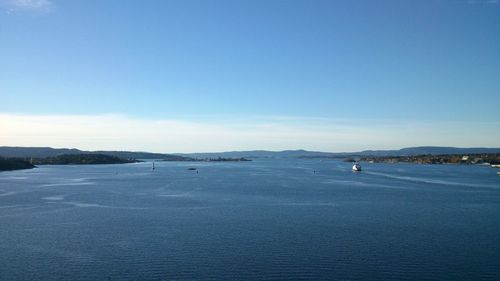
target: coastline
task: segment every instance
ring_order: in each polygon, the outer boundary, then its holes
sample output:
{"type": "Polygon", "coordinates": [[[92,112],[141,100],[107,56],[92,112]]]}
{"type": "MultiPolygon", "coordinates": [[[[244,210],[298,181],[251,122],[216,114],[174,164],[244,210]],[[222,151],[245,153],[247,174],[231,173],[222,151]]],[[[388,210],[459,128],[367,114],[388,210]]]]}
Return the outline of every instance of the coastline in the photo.
{"type": "Polygon", "coordinates": [[[6,158],[0,157],[0,172],[5,171],[13,171],[17,170],[32,169],[37,167],[28,161],[20,158],[6,158]]]}

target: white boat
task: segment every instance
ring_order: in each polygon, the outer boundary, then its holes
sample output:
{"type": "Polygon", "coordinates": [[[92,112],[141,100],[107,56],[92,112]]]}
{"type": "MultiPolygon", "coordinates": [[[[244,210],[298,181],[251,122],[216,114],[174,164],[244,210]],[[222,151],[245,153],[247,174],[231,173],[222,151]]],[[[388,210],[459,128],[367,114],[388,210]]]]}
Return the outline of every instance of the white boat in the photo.
{"type": "Polygon", "coordinates": [[[359,163],[355,163],[352,167],[352,170],[356,172],[358,172],[362,170],[361,165],[359,163]]]}

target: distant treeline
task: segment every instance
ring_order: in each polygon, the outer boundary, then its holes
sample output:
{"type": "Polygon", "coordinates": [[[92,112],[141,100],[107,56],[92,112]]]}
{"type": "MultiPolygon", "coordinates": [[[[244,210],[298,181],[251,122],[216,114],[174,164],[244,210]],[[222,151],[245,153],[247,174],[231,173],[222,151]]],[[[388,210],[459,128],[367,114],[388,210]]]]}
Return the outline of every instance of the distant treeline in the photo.
{"type": "Polygon", "coordinates": [[[48,164],[52,165],[85,164],[120,164],[140,162],[140,161],[133,159],[123,159],[118,157],[100,154],[69,154],[65,155],[61,155],[53,157],[35,158],[8,158],[0,157],[0,171],[9,171],[14,170],[35,168],[35,165],[43,165],[48,164]]]}
{"type": "Polygon", "coordinates": [[[123,151],[87,151],[75,149],[42,147],[12,147],[0,146],[0,155],[4,157],[27,158],[39,158],[54,157],[66,155],[96,154],[107,155],[125,159],[160,159],[168,161],[187,161],[193,158],[177,155],[158,153],[141,152],[123,151]]]}
{"type": "Polygon", "coordinates": [[[500,163],[500,154],[496,153],[491,153],[489,154],[480,154],[458,155],[457,154],[451,155],[428,155],[406,156],[369,156],[357,158],[348,158],[344,161],[349,162],[357,160],[366,162],[383,163],[398,163],[402,162],[424,164],[482,164],[487,163],[496,165],[500,163]]]}
{"type": "Polygon", "coordinates": [[[42,165],[46,164],[55,165],[80,164],[119,164],[141,162],[134,159],[125,159],[113,156],[101,154],[67,154],[53,157],[39,158],[31,158],[30,162],[35,165],[42,165]]]}
{"type": "Polygon", "coordinates": [[[201,161],[218,162],[237,162],[248,161],[252,161],[252,160],[244,158],[245,157],[236,158],[232,158],[218,157],[216,158],[209,158],[201,159],[201,161]]]}
{"type": "MultiPolygon", "coordinates": [[[[237,162],[252,161],[252,160],[242,157],[228,157],[202,158],[193,158],[185,157],[181,159],[175,161],[195,162],[237,162]]],[[[173,160],[167,159],[163,159],[159,161],[171,161],[173,160]]]]}
{"type": "Polygon", "coordinates": [[[24,159],[18,158],[6,158],[0,157],[0,171],[9,171],[23,169],[30,169],[36,167],[28,161],[24,159]]]}

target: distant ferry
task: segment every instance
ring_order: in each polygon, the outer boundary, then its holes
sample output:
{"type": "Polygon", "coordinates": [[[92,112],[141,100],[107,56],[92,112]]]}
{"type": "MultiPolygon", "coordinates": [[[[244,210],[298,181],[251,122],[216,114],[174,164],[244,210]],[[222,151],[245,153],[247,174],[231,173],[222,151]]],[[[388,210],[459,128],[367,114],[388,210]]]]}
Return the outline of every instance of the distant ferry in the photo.
{"type": "Polygon", "coordinates": [[[358,163],[356,163],[352,166],[352,170],[356,172],[358,172],[362,170],[361,167],[362,166],[358,163]]]}

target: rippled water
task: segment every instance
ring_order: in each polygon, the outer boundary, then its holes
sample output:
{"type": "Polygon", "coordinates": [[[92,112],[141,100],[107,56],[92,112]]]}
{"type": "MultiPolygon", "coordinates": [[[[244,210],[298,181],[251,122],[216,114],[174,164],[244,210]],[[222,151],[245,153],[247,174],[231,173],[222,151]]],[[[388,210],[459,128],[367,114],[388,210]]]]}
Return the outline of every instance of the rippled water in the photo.
{"type": "Polygon", "coordinates": [[[186,163],[156,162],[156,171],[152,172],[150,163],[84,166],[42,166],[38,169],[0,173],[0,280],[232,280],[237,279],[274,280],[500,280],[500,179],[490,167],[478,166],[392,164],[364,164],[362,173],[351,173],[350,164],[336,161],[300,160],[259,160],[251,162],[231,163],[186,163]],[[186,170],[194,165],[200,172],[186,170]]]}

